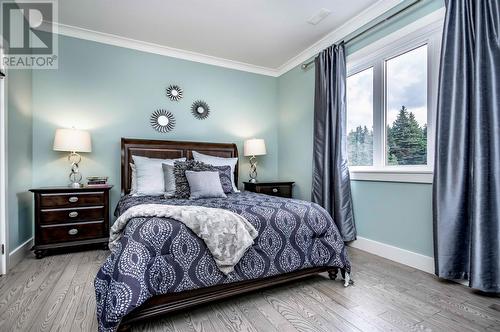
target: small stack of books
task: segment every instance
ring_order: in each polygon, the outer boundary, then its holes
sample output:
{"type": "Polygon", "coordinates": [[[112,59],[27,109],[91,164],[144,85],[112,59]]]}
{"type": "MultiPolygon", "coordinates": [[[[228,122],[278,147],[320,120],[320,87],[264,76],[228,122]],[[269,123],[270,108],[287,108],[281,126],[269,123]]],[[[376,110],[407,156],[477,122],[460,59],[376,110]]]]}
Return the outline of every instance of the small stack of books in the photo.
{"type": "Polygon", "coordinates": [[[89,176],[91,177],[87,177],[87,186],[90,187],[94,187],[105,186],[107,183],[108,177],[104,176],[89,176]]]}

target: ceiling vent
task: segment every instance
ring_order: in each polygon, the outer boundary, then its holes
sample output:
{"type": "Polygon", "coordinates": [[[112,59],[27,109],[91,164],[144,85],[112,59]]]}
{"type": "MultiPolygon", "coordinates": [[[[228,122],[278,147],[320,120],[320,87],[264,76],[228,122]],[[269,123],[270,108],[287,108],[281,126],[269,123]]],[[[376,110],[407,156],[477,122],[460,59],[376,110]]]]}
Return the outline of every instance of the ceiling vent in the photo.
{"type": "Polygon", "coordinates": [[[308,23],[312,25],[316,25],[320,23],[323,20],[331,13],[330,10],[323,8],[319,11],[319,12],[312,16],[307,22],[308,23]]]}

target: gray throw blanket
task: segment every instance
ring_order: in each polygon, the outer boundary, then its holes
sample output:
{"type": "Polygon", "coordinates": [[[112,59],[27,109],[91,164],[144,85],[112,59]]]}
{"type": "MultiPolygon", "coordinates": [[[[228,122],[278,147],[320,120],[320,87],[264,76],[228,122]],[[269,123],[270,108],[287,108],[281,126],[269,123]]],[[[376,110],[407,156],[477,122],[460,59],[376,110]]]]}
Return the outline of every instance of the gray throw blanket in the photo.
{"type": "Polygon", "coordinates": [[[247,250],[253,243],[258,234],[257,230],[246,219],[239,215],[230,211],[222,209],[197,206],[180,206],[156,204],[141,204],[130,208],[117,219],[113,225],[110,232],[109,246],[112,251],[121,236],[129,220],[139,217],[161,217],[174,219],[184,224],[194,232],[194,234],[203,240],[207,246],[221,272],[227,275],[233,271],[235,266],[239,261],[247,250]]]}

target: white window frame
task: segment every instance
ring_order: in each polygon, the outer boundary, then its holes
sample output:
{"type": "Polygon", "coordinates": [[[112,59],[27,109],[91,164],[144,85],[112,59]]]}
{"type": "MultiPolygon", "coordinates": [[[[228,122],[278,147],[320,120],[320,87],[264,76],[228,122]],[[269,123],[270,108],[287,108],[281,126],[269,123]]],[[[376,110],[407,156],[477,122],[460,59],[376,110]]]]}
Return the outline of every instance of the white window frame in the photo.
{"type": "Polygon", "coordinates": [[[437,101],[438,77],[443,16],[443,11],[437,11],[353,53],[347,57],[347,77],[373,67],[373,117],[374,145],[373,166],[350,166],[351,180],[360,180],[398,182],[432,183],[433,175],[435,119],[437,101]],[[417,166],[386,166],[386,81],[385,77],[386,69],[386,61],[419,47],[427,44],[427,124],[428,128],[427,149],[427,165],[417,166]]]}

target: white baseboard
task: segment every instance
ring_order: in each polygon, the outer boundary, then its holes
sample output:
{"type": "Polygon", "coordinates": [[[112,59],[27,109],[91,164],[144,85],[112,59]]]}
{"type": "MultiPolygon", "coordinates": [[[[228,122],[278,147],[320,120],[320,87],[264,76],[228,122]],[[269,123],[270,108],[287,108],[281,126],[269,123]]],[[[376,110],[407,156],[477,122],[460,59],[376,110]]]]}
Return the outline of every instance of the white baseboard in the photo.
{"type": "Polygon", "coordinates": [[[396,262],[433,274],[434,272],[434,258],[420,254],[379,242],[362,237],[358,237],[356,241],[349,243],[349,246],[359,249],[396,262]]]}
{"type": "Polygon", "coordinates": [[[32,248],[33,244],[33,237],[32,237],[16,248],[9,254],[9,259],[8,270],[12,269],[15,266],[20,262],[30,253],[30,249],[32,248]]]}

